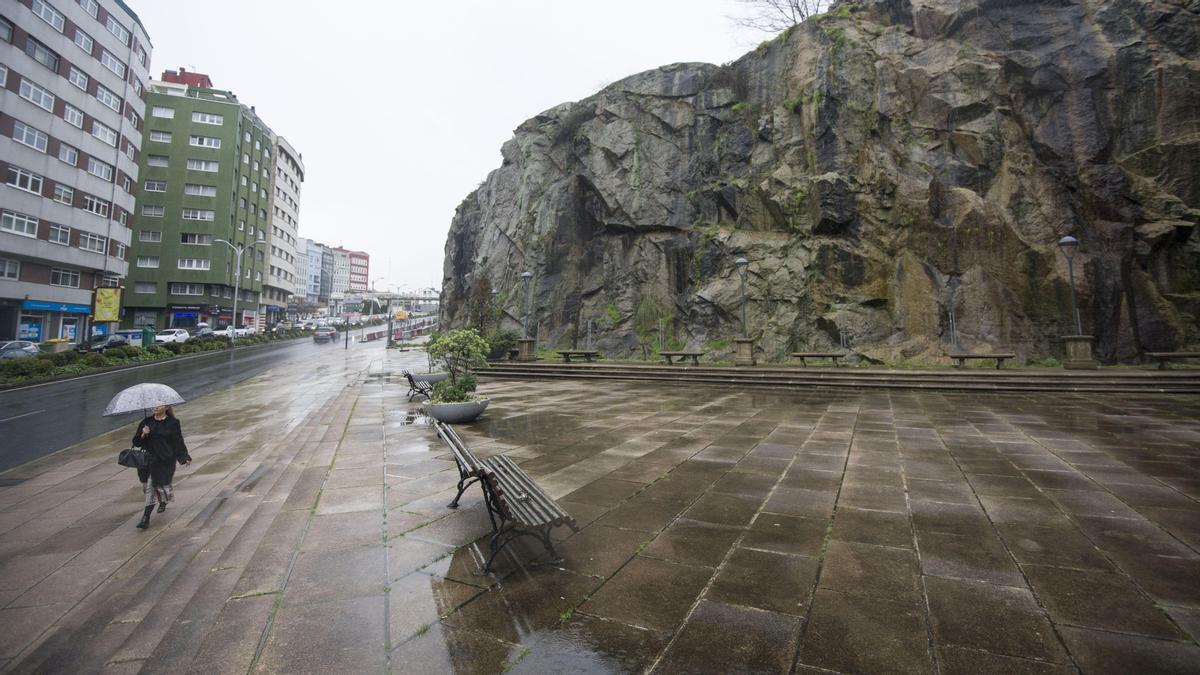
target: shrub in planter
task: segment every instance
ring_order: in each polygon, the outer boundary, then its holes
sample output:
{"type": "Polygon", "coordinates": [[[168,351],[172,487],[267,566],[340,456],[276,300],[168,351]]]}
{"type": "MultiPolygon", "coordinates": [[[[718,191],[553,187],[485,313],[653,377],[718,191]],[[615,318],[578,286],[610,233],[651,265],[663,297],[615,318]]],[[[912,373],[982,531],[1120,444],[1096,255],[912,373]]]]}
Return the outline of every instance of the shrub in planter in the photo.
{"type": "Polygon", "coordinates": [[[65,366],[76,362],[81,358],[80,354],[72,350],[60,352],[39,354],[39,358],[46,357],[55,367],[65,366]]]}
{"type": "Polygon", "coordinates": [[[454,401],[444,401],[439,396],[436,384],[431,402],[459,402],[473,400],[476,381],[470,370],[487,365],[485,356],[488,350],[488,343],[473,329],[454,329],[447,333],[439,335],[429,341],[426,348],[431,361],[439,361],[444,364],[448,379],[439,384],[444,384],[442,391],[448,396],[456,397],[454,401]]]}
{"type": "Polygon", "coordinates": [[[163,343],[160,347],[172,353],[177,355],[181,353],[181,349],[184,344],[179,343],[171,342],[169,343],[163,343]]]}
{"type": "Polygon", "coordinates": [[[104,355],[97,352],[91,352],[82,358],[82,362],[90,367],[103,367],[109,365],[109,359],[104,355]]]}
{"type": "Polygon", "coordinates": [[[489,336],[489,350],[486,357],[493,360],[506,358],[509,351],[517,347],[519,336],[516,332],[510,331],[500,331],[489,336]]]}
{"type": "Polygon", "coordinates": [[[106,357],[113,360],[125,360],[130,358],[134,358],[137,356],[136,347],[120,346],[109,348],[105,353],[106,357]]]}

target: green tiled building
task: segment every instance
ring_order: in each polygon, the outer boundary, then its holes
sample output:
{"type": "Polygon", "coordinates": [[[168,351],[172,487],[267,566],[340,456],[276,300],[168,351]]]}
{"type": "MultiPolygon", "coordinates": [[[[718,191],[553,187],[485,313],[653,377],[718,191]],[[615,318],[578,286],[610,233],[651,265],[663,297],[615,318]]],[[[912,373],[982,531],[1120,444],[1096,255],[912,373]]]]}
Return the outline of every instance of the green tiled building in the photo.
{"type": "Polygon", "coordinates": [[[164,73],[164,81],[152,81],[148,93],[129,265],[124,296],[123,326],[190,327],[202,321],[217,329],[231,323],[238,256],[234,248],[245,249],[241,259],[237,326],[256,326],[270,223],[273,165],[273,134],[251,108],[241,104],[231,92],[214,89],[207,76],[183,71],[164,73]]]}

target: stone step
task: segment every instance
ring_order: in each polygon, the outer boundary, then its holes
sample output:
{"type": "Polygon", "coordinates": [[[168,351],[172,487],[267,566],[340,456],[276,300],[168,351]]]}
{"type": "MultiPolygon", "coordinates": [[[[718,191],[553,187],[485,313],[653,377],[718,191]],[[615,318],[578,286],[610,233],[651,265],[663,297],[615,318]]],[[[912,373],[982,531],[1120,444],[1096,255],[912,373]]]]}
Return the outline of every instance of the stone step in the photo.
{"type": "MultiPolygon", "coordinates": [[[[327,415],[330,402],[346,394],[345,389],[316,405],[266,453],[249,457],[207,491],[215,496],[197,501],[185,510],[152,516],[153,539],[131,560],[81,602],[74,614],[88,617],[82,624],[72,624],[68,614],[57,632],[25,657],[20,668],[61,672],[96,670],[102,665],[120,669],[144,665],[157,671],[159,659],[179,663],[168,655],[198,649],[202,639],[229,596],[229,590],[264,539],[293,486],[303,475],[304,465],[318,450],[318,445],[304,441],[327,426],[312,418],[327,415]]],[[[187,487],[183,480],[176,490],[187,487]]]]}
{"type": "Polygon", "coordinates": [[[976,391],[1062,391],[1130,393],[1200,393],[1200,370],[1154,371],[1026,371],[969,369],[950,371],[891,371],[860,369],[808,369],[653,366],[539,365],[498,364],[479,372],[482,377],[613,379],[650,382],[692,382],[703,384],[784,387],[808,387],[815,386],[869,388],[976,391]]]}

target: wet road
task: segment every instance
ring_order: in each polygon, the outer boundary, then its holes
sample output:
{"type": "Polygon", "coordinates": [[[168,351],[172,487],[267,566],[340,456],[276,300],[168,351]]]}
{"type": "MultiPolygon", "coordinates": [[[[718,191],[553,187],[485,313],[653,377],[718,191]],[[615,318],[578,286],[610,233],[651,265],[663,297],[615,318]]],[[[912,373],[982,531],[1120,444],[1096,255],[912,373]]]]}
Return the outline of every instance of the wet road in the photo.
{"type": "MultiPolygon", "coordinates": [[[[145,366],[0,392],[0,472],[135,421],[137,414],[103,418],[102,412],[113,395],[125,388],[141,382],[160,382],[173,387],[186,400],[192,400],[217,389],[229,386],[270,369],[281,367],[304,367],[303,362],[334,351],[342,352],[344,344],[315,344],[310,341],[297,341],[213,353],[149,364],[145,366]]],[[[351,350],[359,346],[351,342],[351,350]]]]}

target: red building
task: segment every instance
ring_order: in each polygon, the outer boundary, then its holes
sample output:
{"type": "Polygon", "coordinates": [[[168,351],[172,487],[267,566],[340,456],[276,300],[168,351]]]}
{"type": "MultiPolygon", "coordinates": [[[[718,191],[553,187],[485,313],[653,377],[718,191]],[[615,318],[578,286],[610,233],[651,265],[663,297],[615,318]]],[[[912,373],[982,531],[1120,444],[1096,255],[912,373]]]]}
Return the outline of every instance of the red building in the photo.
{"type": "Polygon", "coordinates": [[[200,73],[189,73],[181,66],[178,71],[164,70],[161,77],[162,81],[171,83],[182,84],[192,87],[203,88],[213,88],[213,83],[208,75],[200,73]]]}

